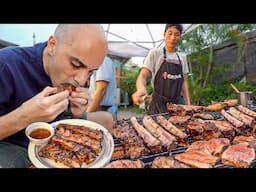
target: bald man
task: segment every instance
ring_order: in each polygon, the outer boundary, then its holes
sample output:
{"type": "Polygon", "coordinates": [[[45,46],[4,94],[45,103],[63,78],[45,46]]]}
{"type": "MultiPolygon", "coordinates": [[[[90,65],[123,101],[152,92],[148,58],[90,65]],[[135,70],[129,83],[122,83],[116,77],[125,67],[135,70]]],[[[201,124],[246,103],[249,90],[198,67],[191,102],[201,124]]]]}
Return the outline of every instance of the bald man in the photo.
{"type": "Polygon", "coordinates": [[[85,113],[89,100],[89,90],[83,87],[93,70],[97,70],[105,58],[107,51],[107,43],[102,25],[86,24],[62,24],[57,26],[54,35],[50,36],[47,42],[39,43],[32,47],[15,47],[5,48],[0,50],[0,146],[0,167],[9,168],[26,167],[30,164],[27,153],[28,141],[24,133],[24,129],[31,123],[41,121],[50,123],[65,118],[65,111],[69,110],[71,118],[86,118],[101,124],[108,129],[113,129],[113,119],[110,113],[105,112],[85,113]],[[67,91],[58,91],[57,87],[67,81],[75,81],[79,85],[70,93],[67,91]]]}

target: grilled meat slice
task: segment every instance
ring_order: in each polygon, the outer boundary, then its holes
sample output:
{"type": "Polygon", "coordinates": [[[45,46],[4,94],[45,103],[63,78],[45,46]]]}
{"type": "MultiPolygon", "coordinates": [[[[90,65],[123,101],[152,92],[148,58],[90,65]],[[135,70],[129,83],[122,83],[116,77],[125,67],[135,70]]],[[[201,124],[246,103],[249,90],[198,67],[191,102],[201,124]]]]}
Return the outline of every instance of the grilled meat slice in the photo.
{"type": "Polygon", "coordinates": [[[249,109],[248,108],[241,105],[240,104],[237,108],[242,112],[254,118],[255,120],[256,118],[256,112],[253,111],[249,109]]]}
{"type": "Polygon", "coordinates": [[[179,162],[171,157],[161,156],[159,156],[154,159],[152,163],[151,168],[190,168],[190,167],[184,164],[179,162]]]}
{"type": "Polygon", "coordinates": [[[226,138],[214,138],[207,141],[197,141],[191,144],[187,150],[187,151],[194,150],[198,150],[206,153],[210,155],[219,156],[221,156],[220,155],[226,147],[230,145],[230,140],[226,138]]]}
{"type": "Polygon", "coordinates": [[[206,120],[214,120],[214,117],[212,115],[204,113],[195,113],[194,112],[193,117],[198,118],[200,118],[206,120]]]}
{"type": "Polygon", "coordinates": [[[94,130],[84,126],[75,125],[67,124],[59,123],[61,124],[58,124],[56,129],[62,129],[60,128],[67,129],[68,129],[72,131],[73,133],[86,135],[87,136],[91,138],[96,140],[101,141],[103,137],[103,134],[101,130],[94,130]]]}
{"type": "Polygon", "coordinates": [[[127,152],[131,159],[136,158],[137,158],[149,153],[149,151],[144,144],[143,141],[138,135],[132,126],[127,123],[125,120],[121,121],[114,127],[113,133],[115,137],[119,139],[122,143],[123,144],[128,147],[128,151],[127,152]]]}
{"type": "Polygon", "coordinates": [[[165,118],[163,116],[159,115],[158,117],[157,115],[157,120],[159,124],[172,134],[182,139],[185,139],[187,136],[188,135],[180,130],[165,118]]]}
{"type": "Polygon", "coordinates": [[[224,136],[224,137],[229,139],[232,140],[233,140],[233,139],[235,136],[235,130],[233,126],[228,122],[224,120],[223,121],[213,120],[212,120],[207,121],[215,124],[215,125],[221,132],[224,136]]]}
{"type": "Polygon", "coordinates": [[[215,165],[218,160],[218,158],[214,156],[208,154],[204,152],[195,150],[191,150],[189,151],[175,155],[175,159],[176,159],[181,162],[196,168],[211,168],[215,165]]]}
{"type": "Polygon", "coordinates": [[[221,158],[223,164],[232,166],[240,168],[245,168],[249,167],[252,162],[255,158],[255,152],[253,148],[251,147],[250,146],[248,142],[242,142],[244,143],[240,143],[233,145],[229,146],[222,154],[221,158]]]}
{"type": "Polygon", "coordinates": [[[226,119],[237,128],[240,128],[244,126],[244,123],[240,121],[231,115],[226,112],[225,110],[221,110],[221,113],[225,118],[226,119]]]}
{"type": "Polygon", "coordinates": [[[183,124],[187,122],[191,117],[188,115],[182,116],[175,115],[171,116],[168,120],[170,122],[174,124],[183,124]]]}
{"type": "Polygon", "coordinates": [[[105,168],[144,168],[145,165],[144,164],[141,160],[131,160],[126,159],[122,160],[119,160],[113,161],[106,165],[105,168]]]}
{"type": "Polygon", "coordinates": [[[243,122],[250,127],[252,127],[254,124],[254,119],[251,117],[237,110],[237,109],[233,107],[232,106],[229,110],[232,115],[239,120],[243,122]]]}
{"type": "Polygon", "coordinates": [[[252,136],[246,136],[240,135],[242,136],[237,136],[233,139],[232,143],[235,144],[237,144],[243,142],[248,142],[252,148],[254,148],[255,151],[256,149],[256,138],[252,136]]]}
{"type": "Polygon", "coordinates": [[[46,158],[52,160],[56,163],[58,163],[63,166],[60,167],[65,167],[65,166],[73,168],[77,168],[81,167],[81,163],[73,151],[70,151],[63,148],[55,143],[50,143],[40,148],[40,149],[38,153],[39,156],[43,158],[46,158]]]}
{"type": "Polygon", "coordinates": [[[132,117],[130,118],[132,125],[133,123],[134,128],[137,132],[138,134],[144,141],[150,150],[150,151],[154,153],[158,153],[161,152],[161,148],[160,141],[152,135],[151,134],[148,130],[138,123],[136,117],[132,117]]]}
{"type": "Polygon", "coordinates": [[[176,138],[165,130],[153,120],[151,116],[146,115],[145,117],[144,115],[143,122],[144,126],[151,132],[153,136],[160,140],[163,145],[164,146],[169,149],[175,148],[177,146],[177,142],[176,138]]]}
{"type": "Polygon", "coordinates": [[[96,152],[94,153],[99,154],[101,151],[102,150],[101,143],[100,141],[93,139],[85,135],[72,133],[69,129],[64,129],[63,131],[63,127],[56,129],[56,136],[58,136],[60,138],[65,140],[66,141],[71,141],[91,148],[96,152]]]}

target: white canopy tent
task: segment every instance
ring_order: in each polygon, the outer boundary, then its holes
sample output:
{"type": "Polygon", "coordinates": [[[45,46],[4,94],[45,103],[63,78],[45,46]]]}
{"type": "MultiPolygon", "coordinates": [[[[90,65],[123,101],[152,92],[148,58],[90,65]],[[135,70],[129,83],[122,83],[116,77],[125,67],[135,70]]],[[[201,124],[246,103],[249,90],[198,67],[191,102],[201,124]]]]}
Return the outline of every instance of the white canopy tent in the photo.
{"type": "MultiPolygon", "coordinates": [[[[125,58],[138,57],[145,57],[150,49],[155,47],[159,47],[163,42],[163,36],[165,24],[103,24],[104,29],[108,40],[109,54],[125,58]]],[[[183,24],[183,35],[196,28],[200,24],[183,24]]]]}

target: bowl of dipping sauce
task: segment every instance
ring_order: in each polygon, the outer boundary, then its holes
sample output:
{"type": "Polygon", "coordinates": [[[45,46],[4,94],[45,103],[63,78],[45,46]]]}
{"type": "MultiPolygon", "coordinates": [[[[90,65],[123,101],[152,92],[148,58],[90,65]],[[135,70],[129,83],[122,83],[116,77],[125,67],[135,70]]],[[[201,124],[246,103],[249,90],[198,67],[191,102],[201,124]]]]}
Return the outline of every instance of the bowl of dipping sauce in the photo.
{"type": "Polygon", "coordinates": [[[29,138],[30,142],[32,142],[36,144],[37,145],[41,145],[47,143],[54,134],[55,132],[55,130],[52,125],[45,122],[36,122],[31,124],[26,128],[25,133],[28,138],[29,138]]]}

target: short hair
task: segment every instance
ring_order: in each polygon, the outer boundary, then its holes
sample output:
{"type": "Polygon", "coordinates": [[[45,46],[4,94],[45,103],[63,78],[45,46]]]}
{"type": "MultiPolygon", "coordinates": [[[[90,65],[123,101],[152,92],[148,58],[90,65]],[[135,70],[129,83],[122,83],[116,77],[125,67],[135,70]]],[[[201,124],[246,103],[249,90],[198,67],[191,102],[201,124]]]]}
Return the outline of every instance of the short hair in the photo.
{"type": "Polygon", "coordinates": [[[169,27],[174,27],[178,29],[181,35],[183,31],[183,27],[182,24],[166,24],[165,29],[164,33],[165,32],[167,31],[169,27]]]}

